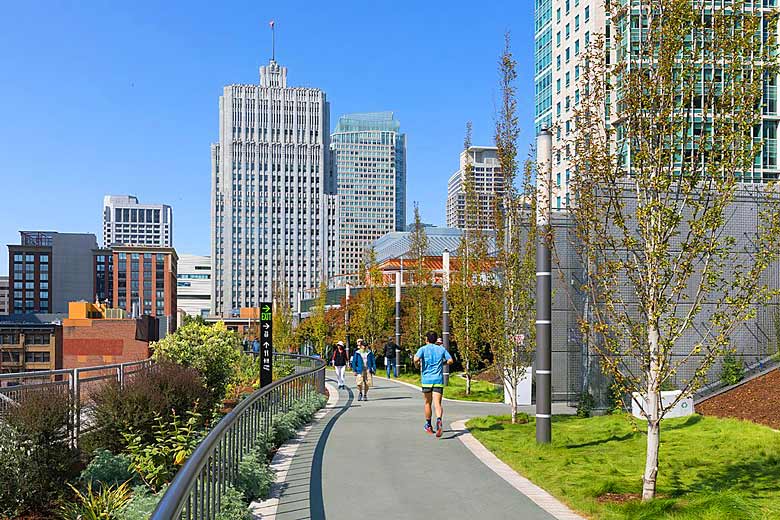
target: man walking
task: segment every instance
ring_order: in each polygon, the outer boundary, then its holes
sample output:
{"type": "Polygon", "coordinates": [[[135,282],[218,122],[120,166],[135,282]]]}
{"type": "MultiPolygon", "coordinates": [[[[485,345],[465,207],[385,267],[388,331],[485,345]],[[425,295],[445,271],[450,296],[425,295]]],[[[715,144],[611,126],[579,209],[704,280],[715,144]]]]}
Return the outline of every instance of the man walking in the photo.
{"type": "Polygon", "coordinates": [[[373,380],[372,375],[376,373],[376,366],[374,353],[368,348],[363,339],[358,339],[357,344],[358,348],[353,355],[351,362],[351,366],[356,378],[356,385],[359,391],[358,401],[368,401],[367,396],[368,390],[372,385],[373,380]]]}
{"type": "Polygon", "coordinates": [[[415,366],[421,367],[421,384],[424,401],[425,424],[423,429],[430,434],[434,433],[432,422],[432,403],[435,410],[436,418],[435,433],[437,437],[441,437],[443,430],[442,418],[443,414],[442,405],[442,399],[444,387],[443,368],[445,363],[449,365],[453,364],[453,359],[443,346],[435,344],[438,337],[437,333],[430,331],[426,334],[427,343],[416,352],[413,359],[415,366]]]}
{"type": "Polygon", "coordinates": [[[398,378],[398,369],[396,363],[396,353],[399,349],[399,346],[393,342],[393,338],[391,335],[388,340],[384,347],[384,352],[387,377],[391,379],[391,367],[393,372],[394,377],[398,378]]]}

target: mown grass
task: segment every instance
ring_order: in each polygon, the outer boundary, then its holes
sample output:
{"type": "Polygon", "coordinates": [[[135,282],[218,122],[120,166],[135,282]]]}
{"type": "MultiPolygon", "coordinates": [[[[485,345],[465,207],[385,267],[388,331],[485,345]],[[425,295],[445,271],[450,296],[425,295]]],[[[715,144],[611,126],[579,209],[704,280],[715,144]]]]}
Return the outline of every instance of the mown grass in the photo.
{"type": "MultiPolygon", "coordinates": [[[[449,381],[449,385],[445,388],[444,397],[447,398],[471,401],[488,402],[503,402],[503,390],[500,385],[496,385],[488,382],[472,380],[471,393],[466,396],[466,380],[457,373],[451,373],[449,381]]],[[[399,374],[399,380],[420,386],[420,373],[406,373],[404,374],[399,374]]],[[[377,375],[385,377],[386,373],[383,369],[377,369],[377,375]]]]}
{"type": "Polygon", "coordinates": [[[780,434],[766,427],[743,421],[699,416],[663,421],[658,488],[659,498],[649,503],[632,500],[621,504],[598,500],[607,493],[640,494],[646,439],[645,433],[636,430],[625,414],[584,419],[573,417],[555,417],[553,424],[553,442],[548,446],[538,446],[535,441],[535,423],[510,425],[507,417],[486,417],[473,419],[466,424],[475,437],[507,464],[576,510],[592,518],[605,519],[637,519],[709,520],[780,519],[780,434]]]}

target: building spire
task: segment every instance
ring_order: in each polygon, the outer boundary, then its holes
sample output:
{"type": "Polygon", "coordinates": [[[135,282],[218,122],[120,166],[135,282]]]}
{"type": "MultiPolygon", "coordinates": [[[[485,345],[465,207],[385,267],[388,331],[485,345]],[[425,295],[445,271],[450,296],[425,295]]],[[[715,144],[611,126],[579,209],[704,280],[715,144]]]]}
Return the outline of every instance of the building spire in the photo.
{"type": "Polygon", "coordinates": [[[275,21],[271,20],[269,24],[270,28],[271,28],[272,38],[272,55],[271,62],[275,61],[275,21]]]}

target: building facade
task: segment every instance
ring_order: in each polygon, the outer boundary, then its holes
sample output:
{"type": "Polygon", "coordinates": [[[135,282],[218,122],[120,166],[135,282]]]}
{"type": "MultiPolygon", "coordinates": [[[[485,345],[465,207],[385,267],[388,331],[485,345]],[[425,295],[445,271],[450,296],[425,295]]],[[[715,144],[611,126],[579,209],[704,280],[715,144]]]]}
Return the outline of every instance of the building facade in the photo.
{"type": "MultiPolygon", "coordinates": [[[[131,317],[136,318],[145,315],[150,315],[166,321],[163,327],[167,332],[175,332],[177,321],[177,278],[178,257],[174,248],[159,248],[127,246],[115,246],[110,249],[112,270],[111,275],[111,293],[113,297],[112,307],[122,309],[131,317]]],[[[95,250],[95,256],[107,256],[106,250],[95,250]]],[[[93,265],[99,265],[95,259],[93,265]]]]}
{"type": "Polygon", "coordinates": [[[552,5],[555,0],[535,0],[535,28],[534,32],[535,40],[534,54],[535,58],[534,69],[535,104],[534,121],[537,134],[543,127],[551,129],[552,123],[552,10],[552,5]]]}
{"type": "Polygon", "coordinates": [[[21,231],[19,245],[8,245],[9,255],[9,288],[11,299],[10,313],[16,314],[37,313],[66,313],[69,301],[90,300],[94,297],[94,275],[92,267],[92,251],[98,247],[95,235],[36,231],[21,231]]]}
{"type": "Polygon", "coordinates": [[[371,242],[387,233],[404,229],[406,220],[406,135],[400,132],[400,123],[394,119],[391,112],[349,114],[341,116],[331,138],[332,159],[336,174],[339,210],[338,214],[339,264],[342,276],[338,278],[344,282],[357,280],[359,267],[364,258],[365,249],[371,242]]]}
{"type": "Polygon", "coordinates": [[[478,214],[476,222],[479,229],[495,229],[494,209],[496,200],[504,195],[504,179],[497,153],[497,148],[490,146],[473,146],[461,152],[459,169],[451,176],[448,182],[448,191],[446,212],[447,226],[451,228],[466,229],[466,199],[464,186],[465,178],[466,162],[470,159],[476,195],[478,199],[478,214]]]}
{"type": "Polygon", "coordinates": [[[334,262],[329,261],[335,214],[335,178],[329,164],[329,106],[324,92],[318,88],[287,87],[287,68],[273,60],[261,67],[259,84],[225,86],[219,104],[219,142],[211,147],[212,171],[211,216],[212,312],[218,315],[229,315],[241,307],[254,307],[273,298],[275,287],[285,287],[291,298],[301,290],[318,285],[334,262]]]}
{"type": "Polygon", "coordinates": [[[179,257],[177,272],[177,299],[178,310],[192,316],[200,316],[205,317],[209,315],[211,307],[212,284],[211,275],[211,260],[209,256],[203,256],[183,254],[179,257]]]}
{"type": "Polygon", "coordinates": [[[113,245],[125,245],[163,247],[172,247],[173,241],[173,215],[171,206],[159,204],[140,204],[137,198],[133,196],[122,196],[106,195],[103,201],[103,247],[109,247],[113,245]]]}
{"type": "Polygon", "coordinates": [[[26,372],[58,369],[62,367],[62,329],[60,325],[54,322],[54,316],[46,315],[25,314],[7,316],[0,321],[0,373],[26,372]]]}
{"type": "Polygon", "coordinates": [[[0,276],[0,315],[5,315],[9,314],[9,276],[0,276]]]}

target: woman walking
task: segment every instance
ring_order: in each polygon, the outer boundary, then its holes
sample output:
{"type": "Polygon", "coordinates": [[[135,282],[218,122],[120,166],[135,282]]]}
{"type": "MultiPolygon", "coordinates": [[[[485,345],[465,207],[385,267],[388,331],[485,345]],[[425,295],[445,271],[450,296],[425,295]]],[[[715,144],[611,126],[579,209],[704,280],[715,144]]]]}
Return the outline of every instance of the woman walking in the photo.
{"type": "Polygon", "coordinates": [[[335,369],[337,377],[338,388],[341,389],[345,388],[344,376],[348,358],[346,352],[344,343],[341,341],[338,342],[332,356],[331,363],[335,369]]]}
{"type": "Polygon", "coordinates": [[[372,376],[376,371],[376,366],[374,353],[368,349],[363,339],[357,339],[358,348],[354,354],[351,361],[351,366],[356,378],[356,381],[359,392],[358,401],[367,401],[367,395],[368,389],[373,385],[372,376]]]}

